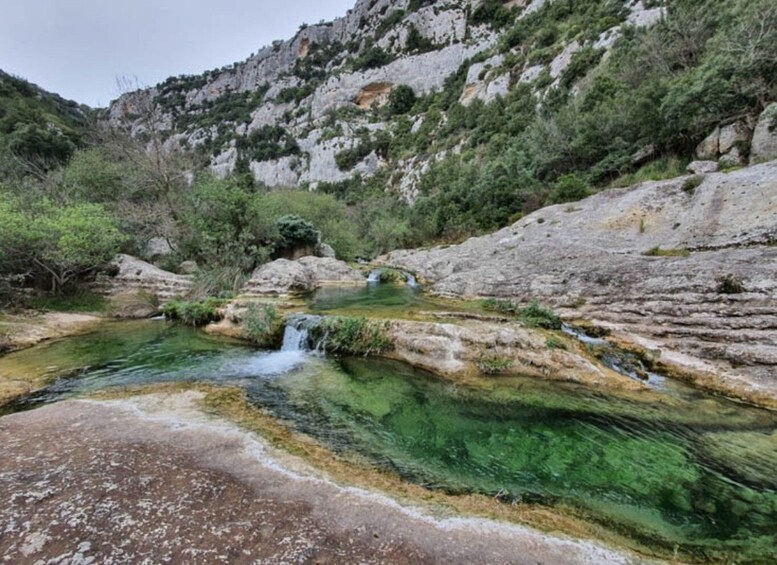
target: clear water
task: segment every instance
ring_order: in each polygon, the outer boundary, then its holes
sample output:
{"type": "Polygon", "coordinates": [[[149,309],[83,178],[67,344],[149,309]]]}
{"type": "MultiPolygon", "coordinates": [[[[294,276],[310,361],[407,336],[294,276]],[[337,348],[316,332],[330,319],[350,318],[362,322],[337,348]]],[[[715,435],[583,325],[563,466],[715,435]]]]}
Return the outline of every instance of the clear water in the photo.
{"type": "Polygon", "coordinates": [[[398,362],[360,358],[322,359],[300,351],[264,352],[163,322],[111,323],[96,332],[44,345],[0,358],[0,379],[43,372],[55,379],[48,389],[5,408],[8,412],[111,386],[172,381],[203,381],[244,387],[250,400],[340,452],[359,452],[377,466],[392,469],[410,481],[454,493],[485,493],[505,501],[520,500],[564,508],[646,544],[712,561],[773,563],[777,557],[777,414],[735,403],[688,388],[681,394],[665,394],[657,391],[616,395],[583,387],[522,378],[486,379],[461,387],[398,362]]]}
{"type": "Polygon", "coordinates": [[[414,312],[433,311],[438,311],[450,309],[452,305],[445,301],[429,297],[417,286],[388,283],[373,283],[362,286],[354,287],[335,287],[319,289],[308,298],[308,307],[315,312],[327,312],[340,311],[344,313],[360,313],[372,315],[398,315],[405,316],[414,312]]]}

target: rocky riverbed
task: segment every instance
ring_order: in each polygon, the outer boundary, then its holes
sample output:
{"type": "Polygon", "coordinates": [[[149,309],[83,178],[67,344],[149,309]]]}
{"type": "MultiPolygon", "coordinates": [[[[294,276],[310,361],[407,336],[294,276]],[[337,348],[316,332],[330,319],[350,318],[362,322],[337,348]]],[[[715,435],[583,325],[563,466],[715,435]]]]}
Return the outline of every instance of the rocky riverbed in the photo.
{"type": "Polygon", "coordinates": [[[203,394],[192,392],[169,395],[151,395],[111,401],[70,401],[0,419],[0,438],[5,454],[0,460],[0,521],[4,524],[0,552],[8,563],[63,562],[122,562],[253,563],[257,562],[470,563],[639,563],[643,560],[592,542],[574,540],[492,520],[448,517],[400,503],[380,493],[341,485],[295,458],[273,448],[267,442],[224,421],[206,416],[197,405],[203,394]]]}

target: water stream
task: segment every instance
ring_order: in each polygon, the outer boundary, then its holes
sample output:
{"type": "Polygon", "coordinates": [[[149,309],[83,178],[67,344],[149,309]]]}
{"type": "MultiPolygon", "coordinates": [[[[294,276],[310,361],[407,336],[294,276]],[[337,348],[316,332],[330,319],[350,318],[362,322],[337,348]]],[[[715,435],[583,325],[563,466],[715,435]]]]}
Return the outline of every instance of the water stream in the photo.
{"type": "Polygon", "coordinates": [[[287,328],[282,351],[267,352],[161,321],[106,323],[100,330],[0,357],[0,381],[26,375],[48,375],[51,385],[0,409],[8,413],[111,387],[177,381],[198,381],[243,387],[251,401],[338,452],[353,452],[420,485],[453,493],[483,493],[507,502],[518,500],[559,507],[670,553],[675,547],[698,558],[742,562],[773,562],[777,549],[777,414],[728,401],[675,382],[682,394],[655,391],[622,393],[526,378],[481,378],[463,387],[401,363],[368,358],[335,358],[316,355],[305,326],[315,319],[301,317],[287,328]]]}

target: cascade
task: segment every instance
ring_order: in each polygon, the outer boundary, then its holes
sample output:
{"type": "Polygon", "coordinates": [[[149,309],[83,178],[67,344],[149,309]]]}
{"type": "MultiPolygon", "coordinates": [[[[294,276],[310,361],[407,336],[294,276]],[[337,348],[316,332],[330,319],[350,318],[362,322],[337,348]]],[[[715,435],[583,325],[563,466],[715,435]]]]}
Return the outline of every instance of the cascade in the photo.
{"type": "Polygon", "coordinates": [[[367,282],[370,283],[379,283],[381,279],[381,271],[378,269],[374,269],[376,270],[371,271],[368,277],[367,282]]]}

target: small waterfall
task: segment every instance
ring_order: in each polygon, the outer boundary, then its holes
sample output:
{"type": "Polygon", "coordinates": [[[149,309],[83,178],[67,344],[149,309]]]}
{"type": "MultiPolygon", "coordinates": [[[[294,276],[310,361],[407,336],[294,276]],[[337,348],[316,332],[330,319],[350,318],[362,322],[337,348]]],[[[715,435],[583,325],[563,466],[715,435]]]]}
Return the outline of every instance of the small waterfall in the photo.
{"type": "Polygon", "coordinates": [[[308,330],[303,327],[296,327],[290,323],[286,325],[284,335],[281,351],[287,352],[290,351],[306,351],[308,348],[308,330]]]}
{"type": "Polygon", "coordinates": [[[381,279],[381,271],[380,269],[376,269],[372,271],[371,271],[368,277],[367,282],[370,283],[380,283],[381,279]]]}
{"type": "Polygon", "coordinates": [[[420,286],[419,285],[414,275],[410,274],[411,273],[406,273],[406,281],[408,286],[412,288],[417,288],[420,286]]]}
{"type": "MultiPolygon", "coordinates": [[[[319,324],[321,320],[320,316],[308,315],[296,315],[288,320],[285,329],[283,342],[281,351],[285,352],[298,351],[308,352],[311,351],[310,336],[310,330],[319,324]]],[[[317,344],[315,349],[317,352],[319,344],[317,344]]]]}

